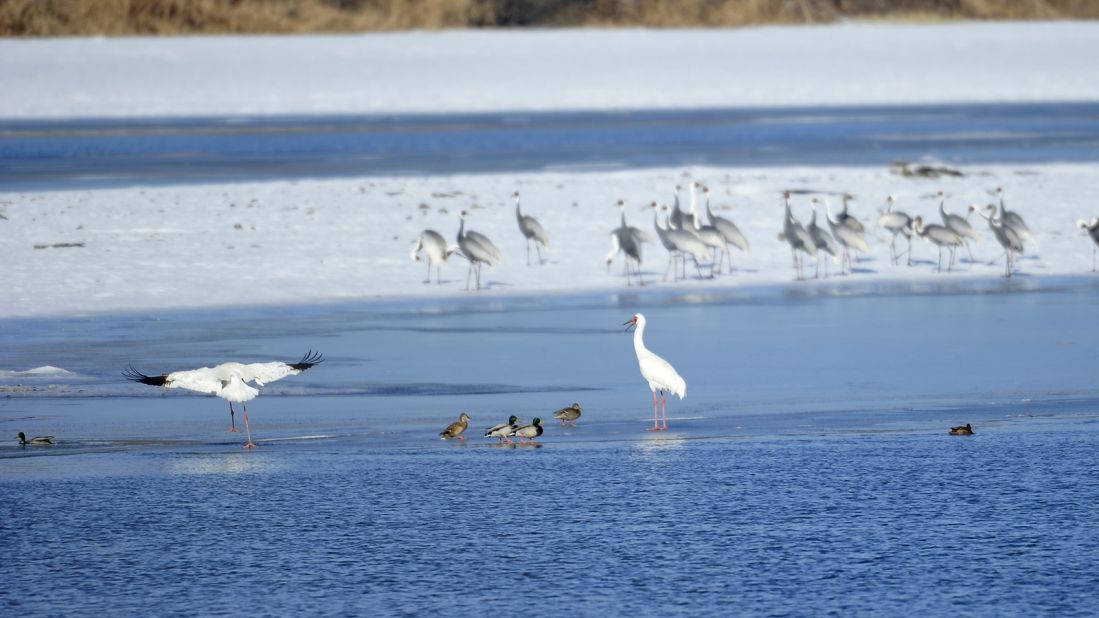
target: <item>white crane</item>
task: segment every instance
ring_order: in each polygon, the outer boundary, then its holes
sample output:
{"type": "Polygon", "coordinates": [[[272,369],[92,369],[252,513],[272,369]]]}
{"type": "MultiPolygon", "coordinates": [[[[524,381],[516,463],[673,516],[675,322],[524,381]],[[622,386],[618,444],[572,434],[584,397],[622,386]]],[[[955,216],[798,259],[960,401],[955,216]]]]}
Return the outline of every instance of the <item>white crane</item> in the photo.
{"type": "Polygon", "coordinates": [[[498,248],[484,235],[472,230],[466,231],[464,225],[467,212],[463,209],[460,213],[460,227],[457,237],[457,242],[462,254],[470,263],[467,279],[466,290],[469,290],[470,276],[476,272],[476,289],[481,290],[481,264],[487,264],[493,267],[501,261],[501,255],[498,248]]]}
{"type": "Polygon", "coordinates": [[[1022,240],[1036,244],[1036,239],[1031,231],[1021,216],[1016,212],[1012,211],[1008,211],[1004,202],[1004,190],[1001,186],[996,188],[995,193],[999,200],[999,213],[998,217],[1000,221],[1014,229],[1022,240]]]}
{"type": "Polygon", "coordinates": [[[785,203],[784,225],[782,237],[790,245],[797,280],[804,280],[802,260],[798,254],[799,251],[807,253],[816,259],[818,254],[816,246],[808,232],[794,216],[791,211],[790,198],[790,191],[783,192],[785,203]]]}
{"type": "MultiPolygon", "coordinates": [[[[1024,250],[1024,244],[1019,235],[1014,229],[993,217],[997,207],[992,204],[988,204],[989,214],[985,214],[977,204],[971,204],[968,209],[986,219],[995,238],[1004,249],[1005,265],[1005,272],[1004,276],[1010,278],[1013,274],[1016,253],[1022,254],[1024,250]]],[[[993,264],[999,257],[998,257],[988,263],[993,264]]]]}
{"type": "Polygon", "coordinates": [[[977,232],[969,223],[966,218],[950,213],[945,210],[945,201],[946,197],[943,191],[938,191],[937,196],[940,201],[939,212],[944,225],[956,233],[963,238],[963,243],[967,250],[971,261],[974,261],[972,253],[967,240],[971,239],[975,242],[980,243],[980,236],[977,232]]]}
{"type": "Polygon", "coordinates": [[[624,323],[627,332],[636,327],[633,336],[633,343],[641,374],[648,384],[653,396],[653,402],[654,424],[651,431],[667,431],[667,425],[665,392],[678,395],[681,400],[686,396],[686,384],[684,380],[668,362],[646,348],[643,339],[646,320],[642,314],[636,313],[631,319],[624,323]],[[657,391],[660,391],[660,402],[663,415],[663,425],[658,424],[657,407],[657,391]]]}
{"type": "Polygon", "coordinates": [[[430,229],[422,231],[409,256],[415,261],[421,261],[420,252],[423,251],[427,257],[427,277],[423,283],[430,283],[430,275],[432,267],[436,268],[436,282],[441,284],[441,264],[446,262],[450,255],[457,251],[457,247],[452,246],[448,247],[442,235],[435,231],[430,229]]]}
{"type": "Polygon", "coordinates": [[[823,258],[825,267],[825,277],[828,278],[828,260],[820,255],[822,252],[830,255],[834,260],[837,255],[838,248],[832,236],[817,224],[816,220],[818,199],[812,198],[811,202],[812,208],[812,217],[810,223],[807,227],[807,231],[812,239],[818,251],[818,255],[816,261],[816,269],[815,278],[819,278],[820,263],[823,258]]]}
{"type": "Polygon", "coordinates": [[[1087,231],[1088,234],[1094,243],[1093,248],[1093,266],[1091,272],[1096,272],[1096,249],[1099,248],[1099,218],[1094,218],[1089,221],[1082,220],[1082,219],[1077,222],[1078,227],[1087,231]]]}
{"type": "MultiPolygon", "coordinates": [[[[841,260],[841,274],[845,269],[854,270],[851,255],[851,249],[864,253],[868,252],[869,248],[861,232],[857,231],[852,225],[843,223],[838,220],[832,218],[829,204],[825,199],[826,216],[831,231],[836,240],[843,246],[843,256],[841,260]]],[[[853,217],[848,216],[847,222],[856,221],[853,217]]]]}
{"type": "Polygon", "coordinates": [[[527,265],[530,266],[530,248],[532,241],[535,243],[540,265],[544,265],[545,261],[542,257],[540,248],[549,246],[549,240],[547,235],[540,223],[534,218],[528,215],[523,215],[521,211],[520,202],[520,196],[517,190],[513,195],[516,206],[516,213],[519,229],[526,239],[527,247],[527,265]]]}
{"type": "Polygon", "coordinates": [[[627,224],[625,216],[624,201],[618,199],[617,206],[622,210],[619,227],[610,232],[612,248],[606,259],[607,270],[610,270],[614,258],[620,252],[625,255],[625,272],[627,279],[627,286],[631,285],[631,275],[630,264],[631,260],[636,263],[636,272],[638,277],[639,285],[643,286],[643,282],[641,270],[642,258],[642,243],[651,242],[651,238],[643,231],[627,224]]]}
{"type": "MultiPolygon", "coordinates": [[[[710,192],[708,187],[704,187],[704,193],[706,200],[706,212],[710,225],[716,228],[723,236],[727,244],[731,244],[747,254],[751,250],[748,242],[737,226],[730,220],[716,215],[711,208],[710,201],[710,192]]],[[[726,245],[724,251],[724,255],[728,257],[730,274],[733,270],[731,252],[726,245]]]]}
{"type": "Polygon", "coordinates": [[[890,247],[891,257],[891,263],[895,265],[900,261],[895,246],[896,239],[898,234],[904,234],[907,240],[908,265],[911,266],[911,253],[912,219],[908,214],[894,209],[895,199],[894,195],[889,195],[886,200],[887,209],[879,215],[877,225],[891,232],[892,236],[890,247]]]}
{"type": "Polygon", "coordinates": [[[298,363],[272,362],[245,364],[234,362],[228,362],[216,366],[173,372],[156,376],[146,375],[138,371],[131,365],[122,375],[128,379],[148,385],[161,386],[171,389],[177,388],[215,395],[228,401],[231,415],[231,432],[236,432],[233,402],[242,404],[247,437],[245,448],[255,448],[251,437],[246,403],[258,396],[260,387],[288,376],[296,375],[324,361],[321,355],[310,350],[298,363]]]}
{"type": "Polygon", "coordinates": [[[931,224],[924,227],[921,215],[914,218],[913,227],[914,233],[938,246],[939,252],[937,271],[941,272],[942,247],[948,247],[950,252],[948,271],[952,270],[955,257],[956,248],[963,243],[962,237],[952,230],[944,226],[931,224]]]}

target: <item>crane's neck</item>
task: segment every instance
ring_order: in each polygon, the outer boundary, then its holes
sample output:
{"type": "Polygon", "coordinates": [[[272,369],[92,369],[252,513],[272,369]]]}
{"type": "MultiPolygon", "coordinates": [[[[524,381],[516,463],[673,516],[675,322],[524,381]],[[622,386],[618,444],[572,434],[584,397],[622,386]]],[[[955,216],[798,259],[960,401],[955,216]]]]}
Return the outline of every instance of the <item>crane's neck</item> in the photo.
{"type": "Polygon", "coordinates": [[[518,197],[515,198],[516,212],[517,218],[522,218],[520,203],[520,201],[518,197]]]}
{"type": "Polygon", "coordinates": [[[464,232],[464,217],[460,217],[460,227],[458,233],[458,238],[459,240],[463,239],[465,235],[464,232]]]}
{"type": "Polygon", "coordinates": [[[690,189],[690,207],[689,211],[693,216],[696,212],[696,195],[695,184],[691,182],[690,189]]]}
{"type": "Polygon", "coordinates": [[[941,216],[945,217],[946,216],[945,205],[945,198],[940,201],[940,212],[941,216]]]}
{"type": "Polygon", "coordinates": [[[636,328],[633,334],[633,343],[635,350],[635,352],[639,358],[648,352],[643,340],[643,336],[646,324],[644,320],[638,320],[636,324],[636,328]]]}

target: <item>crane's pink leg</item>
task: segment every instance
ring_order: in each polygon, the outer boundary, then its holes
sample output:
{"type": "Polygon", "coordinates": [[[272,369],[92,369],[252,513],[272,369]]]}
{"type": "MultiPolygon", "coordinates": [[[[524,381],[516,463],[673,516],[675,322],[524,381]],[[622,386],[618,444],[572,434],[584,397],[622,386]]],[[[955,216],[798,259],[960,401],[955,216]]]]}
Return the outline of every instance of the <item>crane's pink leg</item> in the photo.
{"type": "Polygon", "coordinates": [[[661,391],[661,404],[662,409],[663,425],[660,430],[667,431],[666,413],[666,400],[665,395],[663,391],[661,391]]]}
{"type": "Polygon", "coordinates": [[[647,429],[647,431],[659,431],[658,420],[658,403],[656,394],[655,390],[652,391],[653,399],[654,420],[654,424],[651,429],[647,429]]]}
{"type": "Polygon", "coordinates": [[[239,432],[235,426],[235,412],[232,405],[232,403],[230,400],[229,405],[231,416],[231,429],[228,431],[234,433],[239,432]]]}
{"type": "Polygon", "coordinates": [[[251,437],[250,430],[249,422],[246,405],[242,404],[243,408],[243,416],[247,434],[247,442],[244,448],[256,448],[257,445],[253,442],[251,437]]]}

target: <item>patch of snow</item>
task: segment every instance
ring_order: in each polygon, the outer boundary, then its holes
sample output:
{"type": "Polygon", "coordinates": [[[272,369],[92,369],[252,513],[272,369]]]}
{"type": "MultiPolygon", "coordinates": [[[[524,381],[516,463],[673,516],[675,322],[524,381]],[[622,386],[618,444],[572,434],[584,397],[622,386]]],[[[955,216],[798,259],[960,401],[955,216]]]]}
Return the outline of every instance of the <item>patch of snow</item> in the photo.
{"type": "MultiPolygon", "coordinates": [[[[1017,263],[1020,276],[1086,274],[1091,270],[1093,242],[1075,223],[1098,215],[1090,190],[1099,180],[1099,168],[1085,164],[962,166],[965,178],[903,178],[882,167],[710,168],[490,174],[417,177],[381,177],[112,189],[0,194],[9,203],[0,241],[0,263],[7,265],[0,317],[34,316],[104,312],[472,294],[464,291],[467,263],[455,255],[443,268],[443,285],[423,284],[427,263],[411,261],[409,254],[421,230],[434,229],[454,245],[462,208],[470,212],[466,227],[489,235],[504,255],[500,267],[483,269],[488,294],[563,292],[626,289],[620,256],[608,272],[604,261],[611,247],[609,233],[620,221],[616,200],[625,199],[628,222],[655,236],[650,202],[672,203],[674,187],[696,178],[712,188],[714,210],[737,223],[752,245],[750,254],[733,253],[738,272],[709,279],[661,283],[667,255],[660,243],[643,246],[645,281],[652,285],[709,288],[793,282],[790,249],[778,236],[782,229],[783,188],[856,193],[851,210],[868,228],[869,255],[844,281],[998,277],[1004,265],[985,263],[1001,252],[985,222],[974,215],[970,219],[983,238],[973,247],[976,264],[962,248],[955,273],[935,272],[936,247],[916,240],[913,267],[889,264],[889,235],[873,226],[887,194],[897,195],[897,209],[939,224],[938,201],[920,197],[945,190],[949,212],[965,215],[968,204],[995,201],[988,191],[1004,186],[1008,208],[1023,215],[1038,240],[1017,263]],[[545,266],[526,266],[526,246],[515,219],[514,191],[521,192],[523,212],[540,220],[551,241],[545,266]],[[83,247],[35,249],[36,243],[83,242],[83,247]]],[[[809,196],[794,196],[794,214],[806,224],[810,218],[809,196]]],[[[685,209],[690,201],[685,191],[680,196],[685,209]]]]}

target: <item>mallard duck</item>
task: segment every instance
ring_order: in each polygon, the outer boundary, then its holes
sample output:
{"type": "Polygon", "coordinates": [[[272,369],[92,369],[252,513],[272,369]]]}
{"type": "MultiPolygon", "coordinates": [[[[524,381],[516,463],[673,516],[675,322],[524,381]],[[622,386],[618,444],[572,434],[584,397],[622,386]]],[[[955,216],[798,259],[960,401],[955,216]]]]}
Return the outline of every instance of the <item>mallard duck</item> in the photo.
{"type": "Polygon", "coordinates": [[[973,431],[971,426],[968,422],[965,426],[952,427],[950,430],[950,435],[965,435],[963,436],[973,435],[973,431]]]}
{"type": "Polygon", "coordinates": [[[496,425],[489,428],[484,434],[485,437],[489,437],[496,438],[503,442],[512,442],[509,436],[514,435],[515,431],[519,428],[518,419],[515,415],[511,415],[506,423],[496,425]]]}
{"type": "Polygon", "coordinates": [[[532,424],[521,427],[516,430],[514,435],[518,436],[520,438],[520,442],[523,443],[527,438],[532,443],[536,442],[536,438],[542,435],[544,430],[541,424],[540,418],[533,418],[532,424]]]}
{"type": "Polygon", "coordinates": [[[54,440],[53,436],[36,436],[28,440],[23,432],[19,432],[17,436],[21,445],[31,444],[32,445],[50,445],[54,444],[54,440]]]}
{"type": "Polygon", "coordinates": [[[464,412],[460,414],[459,420],[450,424],[439,434],[443,440],[453,438],[457,438],[464,441],[464,439],[461,435],[468,427],[469,422],[472,418],[466,413],[464,412]]]}
{"type": "Polygon", "coordinates": [[[562,428],[566,426],[566,422],[575,428],[575,421],[582,415],[581,407],[577,402],[568,407],[556,411],[553,415],[555,419],[561,420],[562,424],[562,428]]]}

